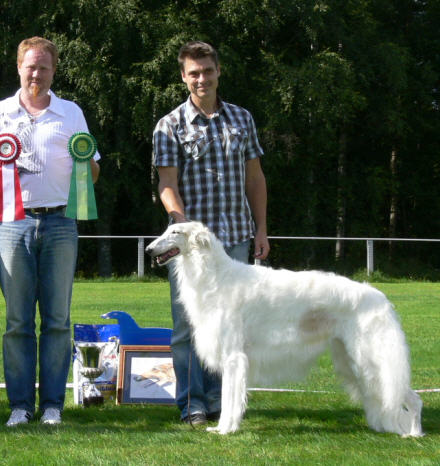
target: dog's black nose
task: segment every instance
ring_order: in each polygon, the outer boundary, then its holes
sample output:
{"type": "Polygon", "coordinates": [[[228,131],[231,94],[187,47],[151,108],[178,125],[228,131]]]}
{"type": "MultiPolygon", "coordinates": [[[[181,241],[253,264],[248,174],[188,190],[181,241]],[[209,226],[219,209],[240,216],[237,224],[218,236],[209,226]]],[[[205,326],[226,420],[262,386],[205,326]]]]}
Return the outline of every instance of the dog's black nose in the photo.
{"type": "Polygon", "coordinates": [[[150,255],[152,254],[152,250],[148,245],[145,249],[145,252],[150,255]]]}

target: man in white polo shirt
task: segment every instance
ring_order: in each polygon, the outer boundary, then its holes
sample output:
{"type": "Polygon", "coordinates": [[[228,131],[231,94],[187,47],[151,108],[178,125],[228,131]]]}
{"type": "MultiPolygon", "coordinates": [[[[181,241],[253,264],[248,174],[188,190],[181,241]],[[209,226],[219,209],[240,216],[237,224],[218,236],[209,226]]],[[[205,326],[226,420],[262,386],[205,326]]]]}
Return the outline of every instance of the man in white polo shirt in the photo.
{"type": "MultiPolygon", "coordinates": [[[[42,414],[41,421],[46,424],[59,424],[64,403],[65,391],[71,356],[70,305],[77,254],[77,228],[75,219],[65,217],[73,162],[68,150],[68,142],[73,133],[89,131],[83,113],[74,102],[59,99],[50,89],[58,61],[58,52],[54,43],[39,37],[23,40],[18,47],[17,63],[21,86],[15,95],[0,102],[0,133],[12,134],[19,139],[22,149],[16,164],[19,175],[25,219],[0,222],[0,284],[6,303],[6,331],[3,338],[3,352],[6,387],[12,413],[6,425],[11,426],[27,423],[34,415],[36,398],[35,391],[37,356],[37,338],[35,330],[36,303],[38,302],[41,323],[38,348],[39,370],[39,408],[42,414]]],[[[97,153],[90,162],[93,181],[98,180],[99,166],[96,162],[101,157],[97,153]]]]}

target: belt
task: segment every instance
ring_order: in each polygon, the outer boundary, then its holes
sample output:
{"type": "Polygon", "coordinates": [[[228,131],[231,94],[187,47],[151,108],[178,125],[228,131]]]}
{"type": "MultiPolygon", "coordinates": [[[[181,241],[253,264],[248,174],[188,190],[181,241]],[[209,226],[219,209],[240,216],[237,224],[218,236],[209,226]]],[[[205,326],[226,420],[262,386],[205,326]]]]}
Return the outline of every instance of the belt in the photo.
{"type": "Polygon", "coordinates": [[[64,205],[60,205],[62,206],[50,207],[44,207],[28,208],[24,209],[26,214],[41,214],[46,215],[55,213],[62,210],[67,206],[64,205]]]}

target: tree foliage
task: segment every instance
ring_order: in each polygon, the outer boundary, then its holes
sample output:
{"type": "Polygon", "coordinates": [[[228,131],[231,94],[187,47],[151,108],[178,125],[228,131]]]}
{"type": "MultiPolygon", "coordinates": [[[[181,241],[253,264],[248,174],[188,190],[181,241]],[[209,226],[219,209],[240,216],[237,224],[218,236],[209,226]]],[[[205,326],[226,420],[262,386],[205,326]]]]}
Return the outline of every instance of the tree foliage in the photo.
{"type": "MultiPolygon", "coordinates": [[[[0,98],[6,97],[17,89],[15,53],[19,40],[34,35],[45,35],[58,45],[61,57],[53,89],[62,97],[74,100],[83,108],[102,155],[102,175],[96,187],[100,220],[80,225],[81,233],[122,235],[155,234],[163,228],[167,219],[157,199],[154,173],[151,169],[151,138],[156,121],[186,98],[186,90],[180,78],[176,58],[179,47],[188,40],[199,39],[212,43],[220,52],[221,66],[220,94],[225,100],[247,107],[254,115],[265,154],[263,164],[269,187],[269,231],[271,235],[374,236],[437,237],[440,225],[439,99],[440,37],[438,30],[440,15],[440,0],[215,0],[72,0],[0,1],[3,14],[0,20],[2,40],[0,98]]],[[[333,265],[334,245],[273,244],[272,264],[292,267],[333,265]]],[[[126,274],[126,250],[112,242],[113,254],[104,240],[96,252],[93,245],[85,246],[79,269],[106,274],[113,271],[126,274]],[[98,268],[95,254],[99,254],[98,268]]],[[[413,247],[410,259],[419,260],[437,270],[440,265],[440,253],[413,247]]],[[[352,266],[363,252],[354,246],[336,254],[346,268],[352,266]]]]}

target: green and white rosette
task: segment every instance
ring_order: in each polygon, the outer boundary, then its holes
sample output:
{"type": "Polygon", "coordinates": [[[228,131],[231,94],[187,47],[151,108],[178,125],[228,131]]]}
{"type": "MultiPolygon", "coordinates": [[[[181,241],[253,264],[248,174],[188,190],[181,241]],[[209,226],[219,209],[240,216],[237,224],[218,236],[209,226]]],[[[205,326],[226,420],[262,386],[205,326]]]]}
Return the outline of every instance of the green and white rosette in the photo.
{"type": "Polygon", "coordinates": [[[68,150],[73,160],[73,164],[70,188],[68,202],[65,216],[71,218],[81,220],[92,220],[98,218],[90,163],[89,162],[96,152],[97,148],[97,144],[95,139],[90,133],[80,132],[71,136],[68,143],[68,150]]]}

